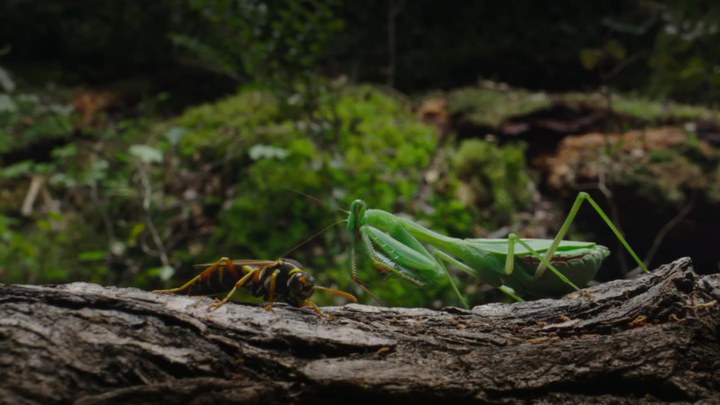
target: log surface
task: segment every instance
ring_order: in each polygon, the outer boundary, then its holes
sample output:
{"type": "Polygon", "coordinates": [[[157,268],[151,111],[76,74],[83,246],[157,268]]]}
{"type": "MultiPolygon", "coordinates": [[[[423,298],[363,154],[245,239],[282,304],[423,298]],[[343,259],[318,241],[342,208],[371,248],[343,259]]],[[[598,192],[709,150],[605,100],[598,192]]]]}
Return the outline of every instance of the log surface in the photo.
{"type": "Polygon", "coordinates": [[[683,258],[636,279],[609,282],[563,298],[511,304],[487,304],[468,310],[447,308],[440,311],[412,308],[383,308],[355,304],[323,309],[332,319],[316,317],[311,310],[278,305],[271,313],[255,305],[229,304],[212,313],[207,311],[212,299],[155,294],[135,289],[109,288],[83,283],[54,286],[0,286],[0,403],[152,404],[163,403],[286,403],[340,404],[397,401],[416,403],[592,403],[720,403],[720,275],[697,276],[689,258],[683,258]]]}

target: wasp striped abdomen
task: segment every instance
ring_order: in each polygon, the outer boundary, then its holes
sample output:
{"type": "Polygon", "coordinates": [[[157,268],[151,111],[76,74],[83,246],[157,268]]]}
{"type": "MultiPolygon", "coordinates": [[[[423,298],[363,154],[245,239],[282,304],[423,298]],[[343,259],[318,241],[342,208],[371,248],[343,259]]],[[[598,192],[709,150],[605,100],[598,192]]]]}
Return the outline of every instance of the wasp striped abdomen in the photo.
{"type": "Polygon", "coordinates": [[[208,268],[187,284],[186,290],[182,290],[184,286],[179,288],[177,292],[182,292],[186,295],[192,296],[203,295],[207,295],[224,292],[231,290],[242,277],[244,273],[237,267],[246,267],[244,266],[236,266],[228,267],[221,262],[227,258],[222,258],[217,264],[203,266],[208,268]]]}

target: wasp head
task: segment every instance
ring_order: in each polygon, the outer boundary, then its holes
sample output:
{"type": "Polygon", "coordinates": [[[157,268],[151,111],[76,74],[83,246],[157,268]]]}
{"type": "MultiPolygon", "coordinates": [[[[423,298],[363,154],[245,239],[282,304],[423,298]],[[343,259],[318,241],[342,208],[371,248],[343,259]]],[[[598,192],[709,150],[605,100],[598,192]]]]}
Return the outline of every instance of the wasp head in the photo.
{"type": "Polygon", "coordinates": [[[289,304],[295,306],[299,306],[313,295],[315,288],[315,280],[313,276],[304,272],[297,272],[290,277],[287,284],[288,290],[287,297],[286,299],[289,304]]]}

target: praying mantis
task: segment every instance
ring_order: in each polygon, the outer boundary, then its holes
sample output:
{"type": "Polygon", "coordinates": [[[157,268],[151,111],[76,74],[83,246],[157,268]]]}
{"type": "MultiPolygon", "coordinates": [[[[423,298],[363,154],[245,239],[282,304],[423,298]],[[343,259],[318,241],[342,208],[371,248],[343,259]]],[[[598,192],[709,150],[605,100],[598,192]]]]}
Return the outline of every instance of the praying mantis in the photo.
{"type": "Polygon", "coordinates": [[[463,239],[448,237],[424,227],[412,221],[379,209],[369,209],[363,200],[354,200],[347,219],[347,228],[352,234],[352,279],[364,289],[368,289],[358,276],[358,259],[367,257],[379,272],[394,274],[417,285],[425,285],[446,276],[463,306],[468,307],[467,301],[458,288],[446,265],[450,265],[497,288],[516,300],[522,301],[521,295],[528,295],[540,298],[554,296],[576,290],[593,279],[603,260],[610,253],[607,248],[592,242],[580,242],[563,240],[583,203],[587,202],[600,216],[643,271],[648,272],[647,268],[630,246],[618,229],[595,201],[586,192],[580,192],[571,208],[569,213],[554,239],[525,239],[511,233],[507,239],[463,239]]]}

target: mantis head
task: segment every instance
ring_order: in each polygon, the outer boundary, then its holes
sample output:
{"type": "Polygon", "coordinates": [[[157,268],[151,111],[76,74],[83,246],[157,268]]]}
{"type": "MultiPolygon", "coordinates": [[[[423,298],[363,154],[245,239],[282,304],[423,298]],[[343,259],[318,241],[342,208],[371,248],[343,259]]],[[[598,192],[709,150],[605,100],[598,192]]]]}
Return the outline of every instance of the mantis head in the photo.
{"type": "Polygon", "coordinates": [[[362,218],[364,217],[367,207],[366,203],[362,200],[356,200],[352,202],[348,219],[347,229],[354,233],[358,232],[361,225],[362,218]]]}

